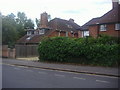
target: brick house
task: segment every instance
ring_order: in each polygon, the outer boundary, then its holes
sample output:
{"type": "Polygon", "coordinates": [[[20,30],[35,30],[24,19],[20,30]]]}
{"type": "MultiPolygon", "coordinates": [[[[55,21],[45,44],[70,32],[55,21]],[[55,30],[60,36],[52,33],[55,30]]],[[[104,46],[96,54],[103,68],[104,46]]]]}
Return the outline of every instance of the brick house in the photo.
{"type": "Polygon", "coordinates": [[[81,27],[83,29],[80,31],[79,32],[82,36],[80,37],[84,37],[84,35],[82,35],[82,34],[86,32],[88,33],[89,31],[89,35],[93,37],[97,37],[101,34],[104,34],[109,35],[115,37],[120,37],[120,5],[119,0],[112,0],[112,2],[113,8],[105,14],[103,16],[96,18],[91,19],[91,20],[86,23],[81,27]]]}
{"type": "Polygon", "coordinates": [[[68,37],[73,37],[78,38],[79,36],[78,31],[77,29],[81,27],[79,25],[75,23],[73,19],[66,20],[58,18],[55,18],[51,20],[48,23],[48,14],[45,12],[41,14],[40,25],[37,29],[28,29],[26,30],[27,34],[21,38],[16,42],[16,57],[26,57],[39,55],[37,53],[37,47],[39,43],[42,39],[42,38],[47,37],[63,36],[68,37]]]}

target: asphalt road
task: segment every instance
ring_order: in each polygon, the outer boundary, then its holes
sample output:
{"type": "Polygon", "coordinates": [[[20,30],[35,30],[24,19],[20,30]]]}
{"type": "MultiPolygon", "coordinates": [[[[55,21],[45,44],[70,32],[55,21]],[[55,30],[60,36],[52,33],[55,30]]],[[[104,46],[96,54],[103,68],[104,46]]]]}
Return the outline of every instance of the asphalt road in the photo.
{"type": "Polygon", "coordinates": [[[116,77],[103,76],[93,75],[86,74],[74,73],[59,71],[41,69],[26,67],[17,66],[4,64],[2,66],[2,84],[3,88],[118,88],[118,78],[116,77]]]}

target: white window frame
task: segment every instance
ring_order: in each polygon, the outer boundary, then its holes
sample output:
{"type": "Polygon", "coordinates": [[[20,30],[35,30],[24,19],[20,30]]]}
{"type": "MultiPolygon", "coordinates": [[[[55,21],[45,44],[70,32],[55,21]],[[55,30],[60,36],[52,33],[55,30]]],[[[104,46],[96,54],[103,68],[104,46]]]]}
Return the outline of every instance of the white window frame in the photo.
{"type": "Polygon", "coordinates": [[[116,23],[115,26],[115,30],[120,30],[120,23],[116,23]]]}
{"type": "Polygon", "coordinates": [[[39,29],[39,33],[40,35],[45,33],[45,29],[41,29],[40,31],[39,29]]]}
{"type": "Polygon", "coordinates": [[[89,31],[84,31],[84,37],[89,36],[89,31]]]}
{"type": "Polygon", "coordinates": [[[106,24],[102,24],[101,26],[100,24],[100,31],[107,31],[107,25],[106,24]]]}

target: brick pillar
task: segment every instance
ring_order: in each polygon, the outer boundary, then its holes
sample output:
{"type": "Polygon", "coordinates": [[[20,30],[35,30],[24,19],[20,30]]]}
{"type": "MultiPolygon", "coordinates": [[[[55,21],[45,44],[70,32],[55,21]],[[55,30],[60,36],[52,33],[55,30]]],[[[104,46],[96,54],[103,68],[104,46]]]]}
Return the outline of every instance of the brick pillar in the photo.
{"type": "Polygon", "coordinates": [[[8,57],[8,45],[2,45],[2,57],[8,57]]]}
{"type": "Polygon", "coordinates": [[[78,31],[78,38],[81,38],[82,36],[82,31],[78,31]]]}

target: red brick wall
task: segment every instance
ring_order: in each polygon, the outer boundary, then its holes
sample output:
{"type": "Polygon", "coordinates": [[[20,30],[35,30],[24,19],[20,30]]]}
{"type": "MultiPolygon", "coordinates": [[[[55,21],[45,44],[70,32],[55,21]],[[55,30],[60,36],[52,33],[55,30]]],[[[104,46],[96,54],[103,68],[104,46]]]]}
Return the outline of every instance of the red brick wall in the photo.
{"type": "Polygon", "coordinates": [[[78,31],[78,38],[81,38],[82,36],[82,31],[78,31]]]}
{"type": "Polygon", "coordinates": [[[89,26],[89,30],[90,36],[95,37],[97,37],[99,33],[100,34],[104,34],[116,37],[120,37],[120,30],[115,30],[115,24],[107,24],[107,30],[105,31],[101,31],[99,30],[99,26],[95,25],[97,26],[89,26]]]}
{"type": "Polygon", "coordinates": [[[107,31],[99,31],[99,34],[104,34],[116,37],[120,37],[120,30],[115,30],[115,24],[108,24],[107,27],[107,31]]]}
{"type": "Polygon", "coordinates": [[[55,37],[59,35],[60,34],[56,31],[52,32],[49,36],[50,37],[55,37]]]}
{"type": "Polygon", "coordinates": [[[71,33],[72,32],[68,32],[68,37],[73,37],[71,33]]]}
{"type": "Polygon", "coordinates": [[[15,54],[15,49],[12,49],[8,48],[8,45],[2,45],[2,57],[13,58],[15,58],[16,52],[15,54]]]}
{"type": "Polygon", "coordinates": [[[60,36],[62,36],[66,37],[66,32],[60,32],[60,36]]]}
{"type": "Polygon", "coordinates": [[[2,45],[2,57],[8,57],[8,45],[2,45]]]}
{"type": "Polygon", "coordinates": [[[78,33],[75,33],[74,36],[76,38],[78,38],[78,33]]]}
{"type": "Polygon", "coordinates": [[[98,35],[98,26],[97,25],[95,26],[89,26],[89,35],[96,38],[98,35]]]}
{"type": "MultiPolygon", "coordinates": [[[[51,33],[48,37],[54,37],[59,36],[59,31],[55,31],[51,33]]],[[[66,32],[61,31],[60,34],[60,36],[66,37],[66,32]]],[[[72,35],[71,32],[68,32],[68,37],[73,37],[73,33],[72,35]]],[[[78,34],[76,32],[74,35],[75,38],[78,38],[78,34]]]]}

